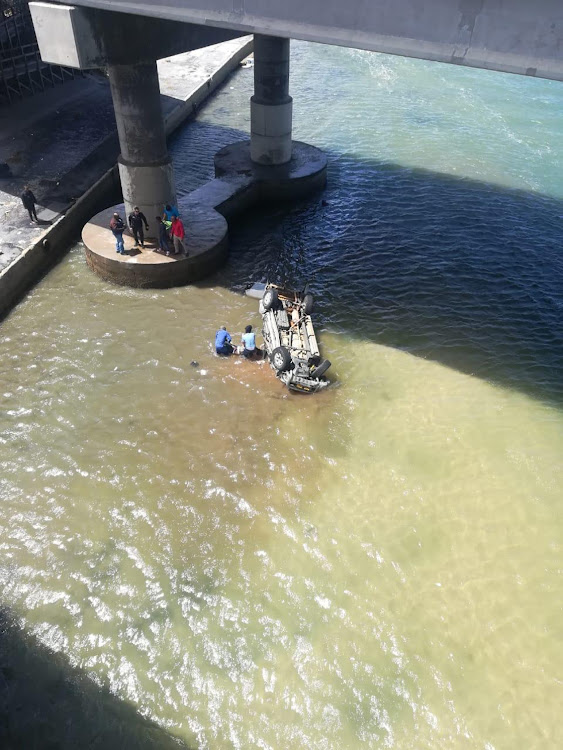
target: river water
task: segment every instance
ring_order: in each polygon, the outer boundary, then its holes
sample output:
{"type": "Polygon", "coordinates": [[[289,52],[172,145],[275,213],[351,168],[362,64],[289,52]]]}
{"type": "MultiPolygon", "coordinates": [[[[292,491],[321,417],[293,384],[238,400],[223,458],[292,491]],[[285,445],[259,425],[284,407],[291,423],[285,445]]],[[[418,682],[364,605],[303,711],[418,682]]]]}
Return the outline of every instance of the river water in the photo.
{"type": "MultiPolygon", "coordinates": [[[[561,231],[563,189],[563,84],[296,42],[291,51],[295,137],[326,149],[330,158],[327,192],[297,206],[257,210],[233,226],[231,259],[221,273],[198,286],[162,291],[131,290],[105,284],[87,269],[80,244],[38,285],[1,326],[0,539],[2,600],[37,637],[194,748],[552,748],[561,747],[562,658],[563,326],[561,231]],[[313,397],[289,396],[265,365],[214,358],[210,341],[221,323],[238,333],[248,322],[260,326],[256,302],[240,294],[247,284],[271,276],[313,286],[321,350],[332,362],[333,387],[313,397]]],[[[171,144],[180,192],[188,192],[211,176],[212,152],[248,130],[252,71],[241,69],[171,144]]]]}

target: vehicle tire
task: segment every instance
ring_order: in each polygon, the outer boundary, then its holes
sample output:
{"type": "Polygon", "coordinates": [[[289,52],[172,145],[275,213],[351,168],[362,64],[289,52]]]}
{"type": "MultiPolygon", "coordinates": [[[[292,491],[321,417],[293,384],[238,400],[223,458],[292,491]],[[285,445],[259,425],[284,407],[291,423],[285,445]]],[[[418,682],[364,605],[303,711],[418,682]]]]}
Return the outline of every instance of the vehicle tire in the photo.
{"type": "Polygon", "coordinates": [[[330,360],[324,360],[321,364],[312,371],[311,375],[313,378],[318,379],[330,368],[331,364],[330,360]]]}
{"type": "Polygon", "coordinates": [[[260,300],[259,305],[259,314],[262,315],[266,312],[264,305],[262,300],[260,300]]]}
{"type": "Polygon", "coordinates": [[[283,372],[287,371],[290,367],[292,362],[290,353],[286,347],[280,346],[275,349],[272,353],[270,358],[273,365],[277,372],[283,372]]]}
{"type": "Polygon", "coordinates": [[[262,303],[265,311],[270,310],[274,306],[278,299],[277,290],[273,289],[267,289],[262,298],[262,303]]]}
{"type": "Polygon", "coordinates": [[[306,293],[303,299],[303,306],[305,315],[309,315],[312,313],[314,305],[314,298],[312,294],[306,293]]]}

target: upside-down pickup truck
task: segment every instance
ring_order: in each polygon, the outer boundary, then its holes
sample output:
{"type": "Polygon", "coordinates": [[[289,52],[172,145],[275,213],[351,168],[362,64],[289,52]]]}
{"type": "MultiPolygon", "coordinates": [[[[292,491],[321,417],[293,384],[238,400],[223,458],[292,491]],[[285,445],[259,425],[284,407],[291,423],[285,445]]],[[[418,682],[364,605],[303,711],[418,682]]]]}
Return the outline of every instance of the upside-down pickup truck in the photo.
{"type": "Polygon", "coordinates": [[[322,361],[311,317],[313,306],[313,295],[307,292],[296,292],[275,284],[256,284],[247,291],[248,295],[260,299],[259,310],[262,316],[264,346],[272,368],[280,380],[292,391],[304,393],[314,393],[327,387],[330,383],[324,376],[331,364],[327,359],[322,361]]]}

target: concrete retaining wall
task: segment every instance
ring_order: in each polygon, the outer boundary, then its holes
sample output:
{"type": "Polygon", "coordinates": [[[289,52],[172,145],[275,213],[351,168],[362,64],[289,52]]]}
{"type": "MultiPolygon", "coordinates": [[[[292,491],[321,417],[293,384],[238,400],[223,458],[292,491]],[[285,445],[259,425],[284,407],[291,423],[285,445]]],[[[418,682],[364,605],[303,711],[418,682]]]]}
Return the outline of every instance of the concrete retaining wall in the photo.
{"type": "MultiPolygon", "coordinates": [[[[82,227],[92,216],[108,206],[118,203],[122,200],[117,165],[107,172],[35,241],[30,245],[8,266],[0,274],[0,319],[8,313],[29,289],[36,282],[64,256],[73,242],[79,238],[82,227]]],[[[235,70],[241,61],[252,52],[254,40],[250,37],[243,40],[231,57],[224,63],[200,86],[168,114],[165,121],[167,137],[197,110],[198,106],[212,93],[216,90],[230,73],[235,70]]],[[[210,152],[210,160],[214,156],[210,152]]]]}
{"type": "Polygon", "coordinates": [[[117,167],[114,167],[104,174],[65,214],[59,218],[41,235],[37,241],[30,245],[8,266],[0,274],[0,319],[9,313],[30,287],[55,265],[68,250],[71,243],[78,237],[84,223],[108,201],[118,200],[121,192],[117,167]]]}

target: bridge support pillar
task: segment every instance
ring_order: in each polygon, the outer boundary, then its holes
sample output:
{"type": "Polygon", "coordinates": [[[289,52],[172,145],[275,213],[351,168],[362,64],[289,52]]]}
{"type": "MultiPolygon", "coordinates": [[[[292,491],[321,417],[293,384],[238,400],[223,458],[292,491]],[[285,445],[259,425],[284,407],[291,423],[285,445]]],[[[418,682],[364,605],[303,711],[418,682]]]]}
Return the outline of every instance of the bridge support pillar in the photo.
{"type": "Polygon", "coordinates": [[[121,151],[118,164],[125,206],[127,216],[137,205],[145,215],[150,227],[149,233],[152,237],[157,229],[155,217],[162,214],[163,205],[176,203],[172,163],[168,156],[161,103],[156,61],[132,64],[108,64],[108,70],[121,151]]]}
{"type": "Polygon", "coordinates": [[[267,165],[277,165],[289,162],[292,155],[292,99],[289,95],[289,62],[290,40],[282,38],[255,34],[254,39],[254,94],[251,99],[251,160],[256,163],[267,165]]]}

